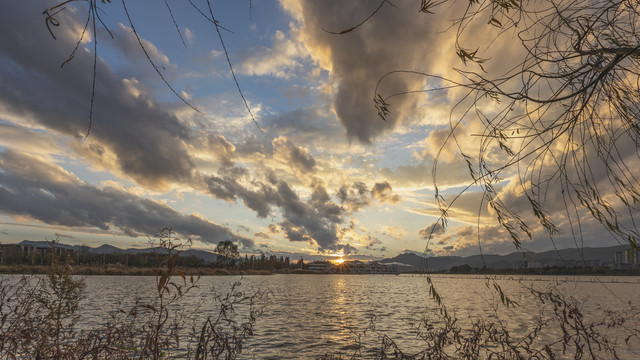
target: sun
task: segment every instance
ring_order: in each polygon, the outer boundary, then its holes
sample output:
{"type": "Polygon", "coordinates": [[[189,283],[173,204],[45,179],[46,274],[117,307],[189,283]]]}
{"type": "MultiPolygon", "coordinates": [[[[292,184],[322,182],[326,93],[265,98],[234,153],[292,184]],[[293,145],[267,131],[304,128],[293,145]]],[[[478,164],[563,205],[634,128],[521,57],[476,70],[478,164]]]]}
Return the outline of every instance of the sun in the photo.
{"type": "Polygon", "coordinates": [[[345,260],[345,258],[344,260],[341,256],[340,258],[333,260],[337,265],[338,265],[342,264],[345,260]]]}

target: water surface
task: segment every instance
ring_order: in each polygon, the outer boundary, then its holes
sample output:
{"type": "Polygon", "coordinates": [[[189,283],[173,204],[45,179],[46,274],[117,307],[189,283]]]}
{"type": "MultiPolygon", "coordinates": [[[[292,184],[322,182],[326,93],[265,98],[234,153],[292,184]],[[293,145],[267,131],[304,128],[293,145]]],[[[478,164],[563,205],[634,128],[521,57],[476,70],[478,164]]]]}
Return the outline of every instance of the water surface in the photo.
{"type": "MultiPolygon", "coordinates": [[[[203,318],[217,310],[214,294],[223,294],[229,290],[234,282],[240,281],[245,292],[260,290],[269,292],[261,304],[265,310],[255,325],[255,333],[243,353],[245,358],[313,358],[328,353],[350,357],[358,338],[367,346],[376,346],[384,334],[394,340],[405,353],[418,352],[424,344],[417,336],[421,320],[428,319],[436,325],[440,319],[433,313],[438,307],[430,297],[426,276],[415,275],[274,275],[270,276],[213,276],[200,278],[196,289],[189,293],[183,307],[203,318]],[[373,320],[376,329],[363,335],[364,330],[371,326],[373,320]]],[[[502,319],[514,334],[525,334],[548,309],[532,298],[526,287],[532,286],[538,289],[557,286],[580,302],[587,321],[600,319],[606,309],[629,309],[630,305],[638,307],[640,298],[640,277],[550,276],[501,276],[493,277],[461,275],[432,275],[433,281],[449,312],[457,317],[461,323],[469,323],[478,318],[502,319]],[[511,308],[505,308],[493,286],[494,280],[518,306],[511,308]]],[[[86,280],[88,293],[80,311],[94,323],[100,323],[117,304],[119,300],[151,296],[155,285],[153,277],[109,276],[88,276],[86,280]]],[[[620,354],[640,354],[640,348],[637,342],[631,346],[618,344],[620,354]]],[[[543,334],[543,339],[560,335],[555,332],[543,334]]]]}

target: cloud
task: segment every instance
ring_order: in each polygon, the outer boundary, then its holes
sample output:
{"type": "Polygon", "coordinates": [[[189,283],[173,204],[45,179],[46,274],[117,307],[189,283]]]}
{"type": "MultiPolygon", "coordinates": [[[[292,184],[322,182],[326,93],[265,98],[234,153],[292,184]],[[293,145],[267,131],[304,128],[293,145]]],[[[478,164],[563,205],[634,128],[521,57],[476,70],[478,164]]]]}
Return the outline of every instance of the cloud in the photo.
{"type": "MultiPolygon", "coordinates": [[[[276,189],[278,196],[277,203],[280,208],[284,220],[281,224],[281,228],[289,240],[296,241],[307,241],[310,239],[314,240],[322,250],[335,250],[338,242],[337,229],[337,224],[343,220],[335,214],[335,207],[331,206],[330,202],[320,200],[307,203],[301,200],[289,185],[283,181],[279,181],[276,185],[276,189]]],[[[316,184],[316,192],[322,192],[321,185],[316,184]]]]}
{"type": "MultiPolygon", "coordinates": [[[[326,105],[321,105],[326,100],[319,98],[315,102],[320,104],[310,107],[299,108],[265,116],[262,120],[261,125],[268,131],[279,136],[284,136],[295,143],[310,146],[321,147],[325,149],[330,149],[335,146],[344,146],[344,131],[331,115],[331,109],[326,105]]],[[[318,94],[314,94],[314,99],[320,97],[318,94]]]]}
{"type": "Polygon", "coordinates": [[[438,222],[436,222],[420,230],[419,231],[418,233],[422,239],[426,240],[432,237],[437,237],[444,234],[445,232],[445,228],[438,222]]]}
{"type": "Polygon", "coordinates": [[[252,239],[247,238],[243,237],[241,237],[238,239],[239,243],[243,249],[243,250],[248,251],[255,251],[256,247],[256,244],[254,240],[252,239]]]}
{"type": "MultiPolygon", "coordinates": [[[[349,244],[339,244],[341,245],[337,245],[334,250],[342,251],[345,256],[348,255],[356,254],[358,253],[358,249],[353,246],[349,244]]],[[[323,249],[318,249],[321,251],[323,251],[323,249]]]]}
{"type": "Polygon", "coordinates": [[[319,215],[324,218],[333,223],[342,223],[342,216],[346,214],[345,209],[332,201],[325,187],[323,182],[318,179],[315,179],[311,186],[313,190],[308,202],[312,206],[313,206],[319,215]]]}
{"type": "MultiPolygon", "coordinates": [[[[393,182],[396,186],[405,187],[433,187],[433,169],[431,161],[424,161],[416,164],[402,165],[392,168],[388,168],[384,167],[379,170],[381,176],[393,182]]],[[[465,162],[461,160],[449,163],[439,163],[436,169],[437,183],[441,189],[468,184],[472,181],[468,168],[465,162]]]]}
{"type": "MultiPolygon", "coordinates": [[[[143,51],[135,37],[131,28],[120,23],[112,29],[113,39],[111,39],[115,49],[120,51],[121,55],[127,58],[130,62],[148,65],[148,63],[143,51]]],[[[141,41],[147,53],[156,65],[165,70],[169,68],[175,69],[175,65],[171,64],[169,57],[159,49],[151,42],[143,38],[141,34],[137,34],[141,36],[141,41]]]]}
{"type": "Polygon", "coordinates": [[[55,236],[58,238],[61,238],[74,239],[74,236],[60,233],[59,232],[55,232],[55,236]]]}
{"type": "Polygon", "coordinates": [[[227,140],[224,136],[220,135],[216,135],[210,134],[207,138],[208,149],[217,157],[224,166],[229,166],[234,164],[234,158],[236,149],[234,145],[227,140]]]}
{"type": "Polygon", "coordinates": [[[311,193],[308,199],[302,199],[289,183],[277,178],[272,173],[267,182],[263,182],[255,179],[251,181],[252,189],[244,186],[240,181],[244,172],[240,171],[233,175],[233,168],[226,168],[222,170],[232,172],[221,176],[206,176],[201,179],[206,191],[218,198],[230,201],[241,199],[248,208],[256,212],[259,217],[266,217],[272,214],[273,207],[278,210],[282,218],[278,229],[270,226],[269,230],[273,235],[281,231],[289,241],[304,241],[317,243],[322,249],[329,250],[335,249],[339,239],[337,233],[339,224],[343,222],[343,217],[346,213],[342,207],[332,201],[322,181],[315,179],[311,185],[311,193]]]}
{"type": "Polygon", "coordinates": [[[372,187],[371,192],[372,197],[376,200],[382,202],[395,203],[399,201],[400,199],[399,195],[395,194],[392,194],[392,188],[389,183],[386,181],[381,183],[377,183],[372,187]]]}
{"type": "MultiPolygon", "coordinates": [[[[469,140],[464,137],[467,131],[464,125],[458,125],[453,133],[449,128],[437,128],[429,132],[424,141],[424,148],[420,154],[425,157],[437,158],[440,163],[450,163],[456,161],[456,156],[460,156],[460,149],[458,149],[458,144],[455,140],[454,136],[467,142],[469,140]]],[[[460,145],[463,151],[468,148],[463,141],[460,145]]]]}
{"type": "Polygon", "coordinates": [[[274,224],[269,224],[267,229],[269,234],[273,234],[273,235],[281,233],[280,232],[278,226],[274,224]]]}
{"type": "MultiPolygon", "coordinates": [[[[497,222],[489,210],[485,195],[480,188],[474,190],[468,190],[462,193],[455,192],[443,193],[441,195],[447,207],[447,220],[461,222],[471,224],[477,224],[479,219],[485,224],[497,222]]],[[[410,211],[417,213],[436,217],[437,218],[441,217],[441,212],[435,199],[426,202],[424,208],[412,209],[410,211]]],[[[500,189],[500,185],[495,187],[500,189]]]]}
{"type": "Polygon", "coordinates": [[[478,254],[480,246],[484,254],[502,254],[517,251],[505,229],[501,225],[482,226],[479,231],[476,226],[468,225],[453,228],[449,230],[447,235],[440,236],[436,244],[431,246],[432,253],[440,256],[447,255],[469,256],[478,254]]]}
{"type": "Polygon", "coordinates": [[[18,148],[23,151],[44,156],[59,152],[60,148],[56,142],[44,133],[13,124],[4,123],[0,123],[0,144],[7,147],[18,148]]]}
{"type": "MultiPolygon", "coordinates": [[[[0,14],[1,39],[0,70],[0,138],[5,151],[2,155],[2,212],[14,216],[27,216],[49,224],[122,232],[132,236],[156,233],[158,228],[169,226],[188,235],[212,242],[234,237],[251,248],[251,243],[227,228],[196,215],[185,215],[164,204],[136,194],[117,184],[130,181],[145,194],[172,189],[179,191],[196,190],[222,201],[239,202],[262,218],[272,217],[277,226],[264,234],[271,236],[277,233],[291,240],[305,239],[326,252],[344,248],[354,253],[340,237],[341,226],[352,211],[360,208],[355,197],[345,199],[345,205],[335,200],[334,191],[342,179],[319,180],[328,173],[341,170],[315,158],[311,150],[338,154],[349,145],[342,142],[344,131],[335,120],[330,104],[267,115],[265,130],[279,135],[274,138],[226,132],[227,123],[211,125],[176,100],[157,100],[157,78],[148,77],[152,72],[129,27],[119,24],[113,28],[116,40],[100,42],[102,57],[97,58],[97,81],[91,135],[81,142],[87,131],[93,60],[91,43],[82,43],[73,60],[60,69],[60,64],[74,47],[84,24],[80,8],[70,7],[58,15],[62,25],[56,28],[57,41],[43,34],[40,4],[19,1],[12,11],[0,14]],[[84,179],[107,175],[110,181],[98,187],[80,180],[69,168],[84,179]],[[20,204],[17,194],[33,196],[20,204]],[[74,169],[88,165],[88,171],[74,169]],[[109,61],[114,55],[122,60],[109,61]]],[[[298,61],[306,50],[282,33],[277,33],[273,41],[272,62],[263,63],[278,71],[297,71],[297,65],[284,63],[280,55],[298,61]],[[294,44],[300,53],[287,53],[294,44]]],[[[381,182],[372,189],[355,184],[347,190],[361,195],[365,205],[375,201],[396,201],[389,186],[381,182]]],[[[160,47],[142,39],[151,56],[167,76],[176,75],[178,68],[160,47]]],[[[312,88],[310,97],[327,99],[320,89],[312,88]]],[[[176,87],[176,91],[194,94],[198,102],[197,92],[176,87]]],[[[232,115],[239,125],[247,115],[232,115]]],[[[227,99],[219,104],[230,112],[227,99]]],[[[352,152],[365,151],[355,144],[352,152]]],[[[263,70],[253,68],[255,75],[263,70]]],[[[224,118],[229,113],[216,113],[224,118]]]]}
{"type": "Polygon", "coordinates": [[[407,234],[407,232],[402,228],[398,226],[383,226],[380,233],[383,235],[391,237],[395,239],[400,239],[404,238],[407,234]]]}
{"type": "Polygon", "coordinates": [[[285,238],[289,240],[289,241],[298,242],[304,241],[308,242],[312,242],[313,240],[307,233],[305,229],[301,227],[297,227],[290,222],[284,221],[280,224],[280,228],[284,234],[285,238]]]}
{"type": "Polygon", "coordinates": [[[356,182],[349,186],[345,185],[341,186],[337,192],[337,196],[340,202],[348,207],[350,211],[355,212],[360,210],[372,204],[372,199],[382,202],[395,203],[401,199],[397,194],[393,194],[391,185],[386,181],[384,182],[377,183],[370,189],[362,182],[356,182]]]}
{"type": "MultiPolygon", "coordinates": [[[[196,126],[204,121],[193,115],[181,115],[185,108],[154,100],[151,84],[144,79],[148,66],[129,29],[121,24],[117,27],[114,41],[104,43],[109,53],[124,53],[126,62],[113,62],[112,67],[99,57],[97,63],[96,99],[91,134],[84,142],[79,141],[86,135],[92,75],[93,56],[89,48],[80,47],[74,59],[61,70],[58,65],[66,59],[78,38],[77,28],[83,25],[70,10],[60,13],[61,26],[56,29],[58,40],[54,41],[35,29],[42,29],[41,18],[29,15],[41,13],[40,5],[21,1],[13,11],[0,14],[0,30],[4,31],[0,43],[4,51],[0,59],[0,116],[15,123],[15,127],[38,127],[69,141],[69,147],[98,170],[109,172],[115,177],[129,179],[148,190],[162,191],[174,187],[191,187],[215,198],[230,202],[240,201],[259,217],[280,216],[289,237],[295,239],[305,236],[323,249],[335,249],[338,243],[338,226],[348,212],[332,200],[322,182],[313,180],[319,165],[309,150],[296,144],[287,136],[282,134],[271,141],[250,143],[251,136],[242,137],[239,146],[217,131],[206,134],[196,126]],[[279,168],[272,169],[261,160],[285,163],[298,181],[303,174],[312,194],[302,199],[290,183],[292,176],[279,168]],[[131,70],[140,70],[143,78],[127,75],[131,70]]],[[[71,211],[64,220],[49,213],[39,216],[37,209],[26,208],[38,204],[30,203],[6,212],[27,214],[42,221],[76,226],[71,218],[78,215],[77,226],[95,226],[104,230],[113,226],[132,234],[146,233],[147,229],[182,224],[193,229],[191,233],[204,235],[212,224],[200,218],[185,216],[150,200],[135,197],[126,210],[139,216],[147,206],[152,214],[139,225],[129,223],[128,217],[110,213],[95,219],[86,213],[71,211]],[[153,225],[157,214],[165,214],[167,219],[157,226],[153,225]]],[[[329,108],[306,110],[274,117],[266,126],[308,137],[327,127],[321,122],[328,118],[329,108]],[[296,131],[301,123],[310,125],[305,130],[296,131]]],[[[134,196],[123,190],[109,186],[92,188],[61,168],[43,178],[57,174],[67,182],[73,178],[77,187],[108,204],[134,196]]],[[[145,39],[146,48],[167,73],[176,70],[167,56],[145,39]]],[[[49,201],[59,206],[60,196],[57,189],[37,192],[38,197],[54,196],[49,201]]],[[[231,236],[229,230],[218,228],[217,233],[231,236]]],[[[330,129],[331,134],[339,134],[335,126],[330,129]]]]}
{"type": "Polygon", "coordinates": [[[350,210],[354,212],[360,210],[365,207],[371,205],[371,200],[369,197],[370,193],[366,184],[360,182],[356,182],[349,186],[345,185],[341,186],[337,192],[337,196],[340,202],[346,205],[350,210]]]}
{"type": "Polygon", "coordinates": [[[185,27],[183,32],[186,42],[191,45],[192,44],[195,42],[196,36],[194,32],[189,28],[185,27]]]}
{"type": "Polygon", "coordinates": [[[56,165],[47,162],[42,158],[13,150],[7,149],[0,153],[0,211],[11,215],[28,216],[48,224],[82,228],[96,228],[106,231],[116,230],[133,237],[155,234],[161,228],[172,226],[175,231],[183,235],[196,237],[206,243],[216,243],[222,240],[243,240],[244,238],[234,234],[227,228],[194,215],[183,215],[161,203],[134,195],[113,187],[98,188],[85,183],[69,172],[56,165]]]}
{"type": "MultiPolygon", "coordinates": [[[[78,33],[70,30],[80,25],[69,10],[58,14],[62,25],[56,29],[57,41],[40,32],[31,29],[42,29],[41,19],[33,15],[42,13],[41,3],[19,2],[12,11],[0,13],[0,29],[3,34],[0,43],[3,53],[0,59],[0,75],[3,85],[0,89],[0,112],[24,125],[37,124],[72,138],[77,142],[86,134],[88,125],[88,109],[91,91],[92,75],[93,55],[82,47],[77,51],[75,58],[60,69],[60,63],[69,57],[69,50],[74,48],[78,33]]],[[[194,171],[194,163],[185,146],[194,139],[191,129],[176,118],[169,109],[158,103],[153,102],[148,91],[133,79],[124,79],[116,74],[102,59],[97,58],[97,82],[93,115],[92,134],[84,144],[75,146],[75,150],[87,159],[102,167],[119,172],[146,186],[161,189],[174,182],[188,182],[194,171]]],[[[120,27],[115,41],[110,44],[132,56],[143,56],[138,48],[135,53],[126,50],[131,44],[130,35],[120,27]]]]}
{"type": "Polygon", "coordinates": [[[384,252],[387,249],[383,246],[379,246],[382,245],[382,241],[377,238],[374,237],[369,235],[368,237],[367,237],[369,241],[365,244],[365,248],[369,250],[373,250],[380,251],[384,252]],[[378,248],[375,247],[378,246],[378,248]]]}
{"type": "Polygon", "coordinates": [[[281,136],[274,139],[272,143],[274,154],[274,158],[279,160],[289,165],[292,170],[301,175],[309,175],[315,172],[316,161],[315,160],[308,150],[294,144],[290,140],[283,136],[281,136]]]}
{"type": "Polygon", "coordinates": [[[251,55],[242,60],[238,66],[238,72],[247,75],[256,75],[260,76],[269,75],[286,79],[293,77],[296,71],[303,67],[299,61],[307,55],[305,48],[299,43],[290,39],[281,31],[277,30],[272,38],[272,47],[268,48],[252,49],[251,55]]]}
{"type": "MultiPolygon", "coordinates": [[[[394,115],[385,122],[378,117],[372,99],[378,80],[388,72],[400,69],[427,71],[432,65],[428,60],[440,55],[438,38],[439,22],[428,20],[409,4],[385,5],[361,27],[347,34],[337,35],[325,31],[340,31],[356,24],[373,12],[378,3],[363,1],[338,1],[282,0],[281,5],[298,21],[294,30],[298,41],[304,44],[308,52],[321,68],[328,70],[333,81],[331,93],[334,111],[346,130],[348,137],[367,143],[384,132],[392,129],[398,124],[419,121],[424,109],[419,106],[418,97],[405,96],[394,98],[392,102],[394,115]],[[418,44],[433,44],[430,46],[415,46],[418,44]]],[[[387,78],[381,85],[385,95],[423,88],[424,78],[416,76],[393,76],[387,78]]]]}

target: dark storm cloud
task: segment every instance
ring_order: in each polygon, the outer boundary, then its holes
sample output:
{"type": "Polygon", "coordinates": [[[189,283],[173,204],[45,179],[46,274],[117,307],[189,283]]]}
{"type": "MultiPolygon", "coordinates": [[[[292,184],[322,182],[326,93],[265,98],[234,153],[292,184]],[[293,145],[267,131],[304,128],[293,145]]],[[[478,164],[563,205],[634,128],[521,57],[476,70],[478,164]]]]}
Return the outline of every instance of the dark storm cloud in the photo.
{"type": "Polygon", "coordinates": [[[338,240],[337,229],[337,221],[341,221],[341,218],[334,216],[333,211],[326,211],[329,204],[319,201],[313,203],[309,203],[302,201],[289,185],[285,181],[280,181],[275,188],[278,194],[277,203],[281,210],[285,226],[281,224],[281,228],[285,233],[288,239],[294,241],[301,241],[309,237],[313,239],[320,247],[321,249],[332,250],[336,248],[338,240]]]}
{"type": "MultiPolygon", "coordinates": [[[[322,183],[314,182],[309,200],[301,199],[289,184],[273,175],[264,182],[236,164],[236,153],[248,152],[251,147],[264,148],[263,144],[246,144],[237,149],[222,136],[203,136],[178,119],[167,105],[154,100],[149,90],[133,77],[123,78],[122,73],[129,66],[141,66],[148,72],[143,53],[131,50],[132,39],[126,28],[118,28],[114,42],[102,41],[109,55],[127,50],[127,57],[140,57],[126,65],[110,68],[101,58],[97,59],[97,81],[91,134],[84,143],[80,141],[87,132],[92,83],[93,55],[82,43],[72,60],[61,69],[60,64],[68,58],[80,35],[84,23],[77,21],[73,6],[57,15],[62,25],[55,28],[57,40],[51,38],[43,23],[42,10],[55,2],[19,1],[12,3],[11,11],[0,11],[0,84],[0,113],[6,121],[15,121],[18,126],[43,128],[49,133],[63,134],[73,139],[70,146],[86,160],[119,176],[123,174],[143,186],[160,189],[176,184],[190,186],[223,200],[233,202],[239,199],[260,217],[270,216],[275,208],[279,210],[292,238],[296,238],[295,230],[312,240],[325,250],[338,249],[338,227],[347,211],[332,201],[322,183]],[[190,149],[207,149],[220,160],[222,166],[214,173],[202,173],[196,167],[190,149]]],[[[4,172],[0,173],[1,211],[11,214],[27,215],[47,223],[71,226],[94,226],[104,230],[115,228],[133,236],[156,233],[158,228],[169,226],[185,234],[199,236],[205,241],[215,242],[236,237],[229,229],[192,215],[183,215],[164,205],[111,187],[95,188],[83,182],[61,168],[43,163],[41,159],[7,151],[2,155],[4,172]],[[22,170],[14,165],[21,161],[22,170]]],[[[313,175],[317,168],[316,161],[307,149],[296,145],[284,135],[271,142],[274,156],[287,162],[294,172],[313,175]]],[[[291,127],[296,116],[280,121],[278,126],[291,127]]],[[[154,58],[162,59],[162,53],[149,47],[154,58]]]]}
{"type": "MultiPolygon", "coordinates": [[[[302,13],[293,15],[300,16],[301,27],[300,36],[315,59],[319,61],[321,66],[331,69],[332,76],[337,82],[337,87],[333,94],[333,107],[339,119],[346,129],[348,137],[367,143],[386,130],[390,130],[406,114],[413,113],[416,109],[415,97],[399,97],[394,100],[392,110],[394,115],[386,122],[379,118],[372,100],[374,90],[379,79],[388,72],[400,69],[425,71],[429,64],[427,60],[436,50],[429,47],[417,47],[416,44],[435,43],[436,30],[433,22],[420,15],[413,4],[387,4],[361,27],[349,33],[341,35],[331,34],[324,29],[338,32],[356,24],[373,12],[378,3],[367,1],[324,1],[304,0],[299,2],[300,6],[293,5],[288,9],[294,12],[299,8],[302,13]]],[[[423,79],[414,77],[394,76],[388,78],[382,85],[386,94],[414,90],[423,84],[423,79]]]]}
{"type": "Polygon", "coordinates": [[[60,167],[46,162],[38,157],[7,149],[0,153],[0,211],[8,214],[28,216],[48,224],[60,225],[72,227],[94,227],[104,230],[117,229],[130,236],[152,235],[157,233],[158,229],[170,226],[179,233],[186,236],[196,236],[205,242],[216,243],[222,240],[247,241],[242,237],[236,236],[227,228],[193,215],[183,215],[165,205],[149,199],[142,198],[112,187],[97,188],[82,181],[60,167]]]}
{"type": "MultiPolygon", "coordinates": [[[[256,212],[259,217],[268,217],[274,208],[279,209],[283,220],[279,225],[286,238],[292,241],[315,241],[322,249],[334,250],[339,239],[337,225],[343,222],[343,217],[346,213],[345,209],[331,200],[322,181],[314,180],[311,186],[312,192],[308,200],[301,199],[291,185],[271,174],[269,182],[251,181],[252,189],[242,185],[237,177],[227,176],[208,176],[203,178],[203,182],[206,186],[206,191],[219,198],[231,201],[242,200],[245,206],[256,212]]],[[[275,228],[270,227],[271,233],[278,233],[275,228]]]]}
{"type": "Polygon", "coordinates": [[[293,242],[310,241],[312,240],[303,228],[296,227],[291,223],[287,221],[283,221],[285,222],[280,223],[280,227],[286,239],[293,242]]]}
{"type": "Polygon", "coordinates": [[[278,195],[271,185],[253,181],[254,189],[249,189],[240,183],[241,177],[240,173],[236,171],[230,171],[230,169],[224,169],[216,176],[203,176],[202,181],[205,187],[204,191],[220,199],[232,202],[239,198],[242,200],[244,205],[256,212],[257,216],[264,218],[270,215],[272,205],[277,204],[278,195]]]}
{"type": "Polygon", "coordinates": [[[320,180],[315,180],[312,185],[313,190],[309,200],[309,204],[314,207],[318,214],[322,217],[334,223],[342,223],[342,216],[346,214],[345,209],[332,201],[324,185],[320,180]]]}
{"type": "MultiPolygon", "coordinates": [[[[14,2],[11,11],[0,11],[0,47],[2,51],[0,59],[0,108],[18,118],[29,119],[56,131],[78,139],[87,132],[92,79],[93,55],[82,47],[75,53],[75,58],[61,69],[60,64],[68,58],[78,39],[80,24],[72,18],[73,11],[69,8],[58,15],[61,25],[55,29],[57,40],[52,39],[43,23],[42,11],[47,5],[42,2],[14,2]]],[[[140,183],[148,186],[161,187],[170,182],[186,182],[193,176],[194,165],[185,145],[192,139],[191,131],[166,109],[156,104],[134,79],[121,79],[99,58],[97,62],[97,79],[92,131],[86,146],[77,146],[77,150],[87,157],[104,165],[108,163],[104,157],[111,153],[115,167],[140,183]]]]}

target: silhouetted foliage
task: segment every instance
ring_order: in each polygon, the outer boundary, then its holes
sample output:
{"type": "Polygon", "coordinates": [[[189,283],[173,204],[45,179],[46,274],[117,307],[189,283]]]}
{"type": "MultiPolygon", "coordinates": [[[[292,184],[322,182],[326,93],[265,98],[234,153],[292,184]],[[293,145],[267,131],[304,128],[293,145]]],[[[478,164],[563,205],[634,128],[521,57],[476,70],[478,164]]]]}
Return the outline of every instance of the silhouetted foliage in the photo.
{"type": "Polygon", "coordinates": [[[232,267],[236,264],[236,260],[239,256],[238,246],[233,241],[225,240],[218,243],[214,251],[218,256],[218,264],[224,267],[232,267]]]}
{"type": "MultiPolygon", "coordinates": [[[[635,221],[640,203],[640,180],[634,170],[639,166],[640,128],[638,123],[640,98],[640,35],[636,27],[640,16],[637,2],[624,0],[566,0],[537,2],[517,0],[481,0],[468,2],[451,22],[455,31],[455,51],[464,67],[452,69],[459,80],[422,72],[418,69],[397,69],[382,77],[375,92],[375,104],[383,120],[391,115],[388,100],[401,94],[381,94],[386,77],[405,74],[424,77],[428,87],[409,92],[416,93],[460,90],[461,94],[451,110],[450,133],[433,163],[433,179],[442,216],[439,221],[446,227],[448,211],[457,198],[447,203],[438,189],[438,158],[447,144],[454,143],[467,165],[473,181],[467,188],[478,185],[484,190],[484,201],[493,210],[498,221],[508,232],[517,248],[522,250],[523,240],[534,237],[535,227],[525,219],[524,213],[505,204],[497,187],[507,176],[515,175],[533,216],[552,240],[558,233],[557,220],[551,217],[558,196],[563,201],[570,234],[578,245],[582,237],[581,222],[585,215],[593,216],[613,236],[637,251],[640,237],[635,221]],[[517,65],[500,74],[488,73],[485,68],[489,62],[500,62],[502,58],[491,53],[491,44],[508,35],[513,43],[512,57],[521,57],[517,65]],[[471,153],[455,130],[468,121],[480,121],[484,128],[476,155],[471,153]],[[464,47],[468,28],[489,18],[488,28],[499,28],[498,34],[472,49],[464,47]],[[503,152],[501,157],[492,156],[498,151],[503,152]]],[[[448,5],[459,4],[457,0],[423,1],[419,11],[436,14],[448,5]]]]}

